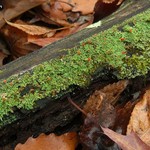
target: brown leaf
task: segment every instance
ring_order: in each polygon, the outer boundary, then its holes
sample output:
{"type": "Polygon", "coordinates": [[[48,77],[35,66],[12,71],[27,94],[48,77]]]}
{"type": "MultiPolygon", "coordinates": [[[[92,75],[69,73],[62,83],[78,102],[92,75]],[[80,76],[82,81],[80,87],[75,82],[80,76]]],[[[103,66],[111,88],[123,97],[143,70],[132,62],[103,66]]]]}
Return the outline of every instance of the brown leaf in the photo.
{"type": "Polygon", "coordinates": [[[81,12],[82,16],[83,15],[89,14],[94,12],[94,8],[96,3],[98,0],[81,0],[83,1],[79,0],[73,0],[75,4],[75,7],[71,10],[74,12],[81,12]]]}
{"type": "Polygon", "coordinates": [[[5,23],[4,19],[9,21],[10,20],[16,17],[30,9],[35,7],[47,1],[48,0],[9,0],[9,1],[7,0],[3,2],[4,9],[0,12],[0,29],[5,23]]]}
{"type": "Polygon", "coordinates": [[[147,90],[143,97],[135,106],[131,115],[129,125],[128,123],[127,134],[130,134],[131,131],[133,131],[146,143],[150,145],[150,133],[148,136],[147,132],[150,132],[149,130],[150,128],[150,89],[148,90],[147,90]],[[147,135],[148,137],[144,136],[147,135]],[[145,140],[146,139],[148,140],[145,140]]]}
{"type": "Polygon", "coordinates": [[[114,143],[109,139],[106,137],[102,137],[100,126],[118,129],[122,132],[123,128],[125,128],[125,132],[126,132],[126,128],[129,121],[130,115],[134,105],[130,104],[126,105],[124,109],[122,107],[118,108],[114,108],[114,106],[110,103],[115,102],[119,99],[120,95],[125,89],[129,82],[128,80],[121,80],[116,83],[110,84],[106,86],[102,89],[95,91],[89,98],[84,106],[83,111],[85,115],[87,113],[83,126],[80,133],[80,139],[83,145],[87,148],[92,149],[96,149],[98,145],[102,147],[102,149],[108,147],[115,147],[114,143]],[[120,120],[121,122],[119,125],[117,124],[120,120]],[[122,125],[121,123],[126,123],[122,125]],[[120,111],[117,110],[119,109],[120,111]]]}
{"type": "Polygon", "coordinates": [[[60,39],[62,38],[49,37],[51,38],[39,38],[31,41],[30,39],[30,42],[39,46],[43,47],[49,44],[59,40],[60,39]]]}
{"type": "Polygon", "coordinates": [[[134,107],[137,102],[136,101],[134,102],[130,102],[130,101],[125,104],[126,105],[120,106],[120,105],[115,107],[116,109],[116,116],[115,123],[112,129],[115,131],[119,131],[119,133],[124,134],[126,134],[127,128],[128,122],[129,124],[130,117],[134,107]]]}
{"type": "Polygon", "coordinates": [[[18,29],[28,34],[33,35],[42,35],[50,32],[52,30],[50,29],[45,27],[34,25],[23,24],[8,22],[10,21],[5,20],[8,25],[18,29]]]}
{"type": "MultiPolygon", "coordinates": [[[[40,48],[38,45],[36,45],[28,43],[28,36],[29,38],[28,34],[18,29],[8,25],[7,26],[5,25],[2,29],[1,31],[6,40],[7,43],[10,49],[11,55],[12,55],[14,59],[19,57],[22,56],[23,56],[40,48]]],[[[31,37],[33,35],[30,35],[30,39],[31,37]]]]}
{"type": "Polygon", "coordinates": [[[63,10],[62,5],[59,3],[62,3],[58,1],[52,2],[51,1],[46,3],[40,6],[38,10],[37,9],[35,10],[37,14],[36,13],[36,17],[41,18],[39,19],[47,23],[56,25],[61,26],[70,26],[70,24],[67,20],[67,17],[64,11],[63,10]]]}
{"type": "Polygon", "coordinates": [[[103,128],[102,126],[102,130],[103,130],[105,135],[106,135],[115,142],[124,150],[149,150],[150,148],[150,147],[143,142],[134,132],[131,132],[129,135],[125,136],[117,133],[107,128],[103,128]]]}
{"type": "Polygon", "coordinates": [[[61,5],[64,12],[71,11],[74,4],[73,1],[63,0],[61,2],[60,0],[60,5],[61,5]]]}
{"type": "Polygon", "coordinates": [[[102,104],[103,98],[105,102],[106,100],[108,104],[115,103],[118,99],[120,95],[126,87],[128,85],[129,81],[127,80],[121,80],[116,83],[110,84],[104,87],[104,88],[94,92],[87,101],[85,105],[84,106],[84,111],[88,113],[90,113],[94,115],[96,115],[98,111],[102,108],[102,104]]]}
{"type": "MultiPolygon", "coordinates": [[[[76,24],[76,25],[72,27],[68,27],[65,29],[60,30],[62,31],[57,32],[52,36],[48,38],[49,37],[44,38],[46,37],[33,39],[32,40],[28,39],[29,40],[27,41],[32,43],[43,47],[51,43],[59,40],[67,36],[68,35],[72,34],[82,29],[91,23],[90,22],[90,21],[82,25],[80,25],[76,24]]],[[[55,32],[55,30],[54,30],[49,33],[51,33],[55,32]]],[[[47,36],[47,34],[44,35],[47,36]]]]}
{"type": "Polygon", "coordinates": [[[116,83],[110,84],[106,86],[102,89],[101,88],[101,92],[105,93],[106,95],[106,97],[109,102],[110,103],[115,104],[119,98],[121,93],[123,92],[129,83],[129,81],[127,80],[121,80],[116,83]]]}
{"type": "MultiPolygon", "coordinates": [[[[94,7],[97,0],[83,0],[81,1],[77,0],[64,0],[60,1],[50,2],[41,6],[42,10],[41,10],[40,14],[37,14],[38,17],[45,22],[50,22],[53,24],[60,26],[69,26],[74,23],[83,24],[89,22],[89,20],[92,20],[93,22],[93,17],[94,7]],[[83,19],[83,15],[85,17],[84,21],[81,22],[81,16],[83,19]],[[92,15],[89,17],[91,18],[87,20],[87,15],[92,15]],[[67,5],[67,9],[66,7],[67,5]]],[[[39,13],[39,10],[38,11],[39,13]]]]}
{"type": "Polygon", "coordinates": [[[78,140],[77,133],[73,132],[69,132],[71,133],[67,133],[60,136],[57,136],[54,134],[53,133],[49,135],[41,134],[36,138],[34,138],[30,137],[26,142],[25,144],[18,144],[15,148],[15,150],[75,150],[76,147],[78,143],[78,140]]]}
{"type": "Polygon", "coordinates": [[[150,127],[146,132],[145,130],[141,136],[140,134],[140,137],[142,140],[143,141],[148,145],[150,146],[150,127]]]}

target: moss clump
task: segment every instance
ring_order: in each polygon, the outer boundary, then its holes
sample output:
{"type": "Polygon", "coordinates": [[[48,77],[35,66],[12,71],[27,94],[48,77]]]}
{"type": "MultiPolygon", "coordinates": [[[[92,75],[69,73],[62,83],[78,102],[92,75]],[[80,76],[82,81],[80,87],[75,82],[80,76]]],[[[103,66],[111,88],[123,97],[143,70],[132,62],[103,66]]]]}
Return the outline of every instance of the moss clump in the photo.
{"type": "Polygon", "coordinates": [[[36,101],[45,97],[57,97],[57,94],[63,90],[67,90],[72,85],[77,85],[81,87],[85,87],[90,81],[92,76],[97,69],[105,67],[113,69],[118,79],[129,78],[133,78],[140,75],[146,75],[150,69],[150,28],[150,9],[144,13],[138,15],[128,20],[122,24],[112,27],[112,28],[93,36],[81,42],[79,46],[73,48],[68,50],[68,54],[60,58],[54,59],[39,65],[35,67],[32,71],[28,71],[22,75],[9,77],[7,80],[0,81],[0,119],[2,120],[4,116],[10,114],[8,113],[13,113],[14,107],[26,109],[33,109],[36,101]]]}

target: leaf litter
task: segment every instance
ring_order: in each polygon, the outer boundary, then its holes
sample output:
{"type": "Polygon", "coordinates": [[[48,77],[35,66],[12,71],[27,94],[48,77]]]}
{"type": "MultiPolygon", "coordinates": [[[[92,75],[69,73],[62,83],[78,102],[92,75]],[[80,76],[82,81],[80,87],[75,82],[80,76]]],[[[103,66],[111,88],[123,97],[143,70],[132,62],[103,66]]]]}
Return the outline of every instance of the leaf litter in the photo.
{"type": "MultiPolygon", "coordinates": [[[[101,4],[106,5],[111,5],[115,1],[115,5],[120,6],[123,0],[108,0],[109,1],[101,0],[100,5],[97,0],[40,0],[8,0],[0,2],[3,8],[0,12],[0,33],[4,40],[5,40],[5,44],[8,48],[11,57],[10,61],[11,61],[41,48],[49,44],[59,40],[84,28],[93,23],[96,14],[100,14],[103,10],[101,4]],[[95,8],[98,7],[98,9],[95,8]]],[[[107,7],[106,10],[107,12],[107,7]]]]}

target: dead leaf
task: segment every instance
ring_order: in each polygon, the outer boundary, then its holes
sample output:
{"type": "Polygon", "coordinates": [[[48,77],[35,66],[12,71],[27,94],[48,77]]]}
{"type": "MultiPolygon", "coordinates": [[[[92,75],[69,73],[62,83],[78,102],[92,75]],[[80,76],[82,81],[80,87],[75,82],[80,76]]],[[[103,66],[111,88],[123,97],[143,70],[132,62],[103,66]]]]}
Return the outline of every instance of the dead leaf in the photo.
{"type": "MultiPolygon", "coordinates": [[[[15,59],[21,56],[23,56],[40,48],[40,46],[33,44],[28,43],[28,38],[31,38],[32,35],[29,36],[28,34],[18,29],[8,25],[7,27],[5,24],[5,28],[3,27],[1,31],[1,32],[5,38],[8,45],[10,49],[11,54],[13,57],[15,59]]],[[[34,39],[36,38],[34,35],[34,39]]]]}
{"type": "Polygon", "coordinates": [[[127,80],[121,80],[116,83],[110,84],[104,87],[104,88],[94,92],[87,101],[85,105],[84,106],[84,111],[88,113],[90,113],[94,115],[96,115],[98,111],[102,108],[102,104],[103,98],[105,102],[106,100],[108,104],[114,103],[118,100],[120,95],[126,87],[128,85],[129,81],[127,80]]]}
{"type": "Polygon", "coordinates": [[[107,128],[103,128],[102,126],[102,130],[103,130],[105,135],[106,135],[115,142],[124,150],[150,150],[150,147],[143,142],[137,135],[136,133],[132,132],[128,135],[124,136],[126,135],[122,135],[115,132],[107,128]]]}
{"type": "Polygon", "coordinates": [[[127,80],[121,80],[117,82],[116,83],[110,84],[106,86],[102,89],[101,88],[101,92],[105,93],[106,95],[106,97],[109,102],[109,103],[114,104],[117,102],[120,96],[120,95],[125,89],[129,83],[129,81],[127,80]]]}
{"type": "Polygon", "coordinates": [[[74,4],[75,2],[75,7],[71,10],[74,12],[81,12],[82,15],[86,15],[94,12],[94,8],[96,3],[98,0],[81,0],[83,1],[79,0],[73,0],[74,4]]]}
{"type": "Polygon", "coordinates": [[[94,15],[94,7],[98,0],[40,0],[10,0],[9,3],[7,0],[3,2],[4,9],[0,13],[0,29],[3,25],[3,27],[0,32],[2,33],[7,42],[7,44],[14,59],[27,54],[58,40],[76,32],[80,30],[93,23],[94,18],[93,13],[94,15]]]}
{"type": "Polygon", "coordinates": [[[38,17],[45,22],[50,22],[53,24],[60,26],[70,26],[70,24],[77,23],[82,24],[88,22],[88,20],[93,20],[94,7],[97,0],[81,0],[83,1],[75,0],[64,0],[60,1],[50,2],[41,6],[40,14],[38,14],[38,17]],[[91,17],[90,19],[86,20],[86,22],[81,22],[81,21],[80,17],[82,16],[86,17],[87,15],[91,17]]]}
{"type": "Polygon", "coordinates": [[[88,148],[91,149],[96,149],[97,146],[113,148],[115,145],[111,140],[106,137],[102,137],[100,126],[107,127],[117,130],[121,132],[126,132],[127,125],[129,121],[130,115],[132,111],[135,104],[136,103],[127,103],[124,107],[122,106],[115,107],[111,104],[115,102],[120,98],[121,93],[125,90],[125,89],[129,83],[129,81],[127,80],[122,80],[115,83],[111,84],[110,84],[101,89],[94,92],[89,98],[84,106],[83,110],[84,114],[87,114],[82,128],[81,127],[80,135],[80,139],[83,145],[88,148]]]}
{"type": "Polygon", "coordinates": [[[59,3],[62,3],[58,1],[52,2],[51,1],[47,3],[40,6],[38,10],[37,9],[35,10],[36,14],[36,16],[34,17],[38,18],[44,22],[51,24],[53,24],[59,26],[70,26],[70,24],[67,19],[67,17],[64,11],[63,10],[62,5],[59,3]]]}
{"type": "Polygon", "coordinates": [[[10,21],[5,20],[8,25],[18,29],[28,34],[33,35],[41,35],[51,32],[51,29],[45,27],[34,25],[23,24],[8,22],[10,21]]]}
{"type": "Polygon", "coordinates": [[[64,12],[67,12],[72,10],[72,8],[74,5],[73,1],[69,1],[69,2],[68,4],[68,0],[62,0],[61,2],[60,0],[60,5],[61,5],[64,12]]]}
{"type": "Polygon", "coordinates": [[[77,133],[73,132],[69,132],[71,133],[67,133],[60,136],[58,136],[54,134],[53,133],[49,135],[41,134],[36,138],[34,138],[30,137],[25,143],[26,144],[18,144],[15,148],[15,150],[75,150],[76,147],[78,143],[78,138],[77,133]]]}
{"type": "Polygon", "coordinates": [[[150,132],[149,130],[150,128],[150,89],[148,90],[147,90],[143,97],[135,106],[131,115],[129,125],[128,123],[127,134],[130,134],[132,130],[133,131],[146,143],[150,145],[150,134],[148,135],[147,132],[150,132]],[[146,135],[148,136],[147,138],[144,136],[146,135]],[[145,138],[148,139],[145,142],[145,138]],[[144,138],[144,139],[142,138],[143,136],[144,138]]]}
{"type": "Polygon", "coordinates": [[[126,134],[127,128],[130,118],[132,112],[134,107],[137,102],[136,101],[134,102],[129,102],[131,101],[127,102],[125,105],[121,105],[120,107],[120,105],[115,107],[116,111],[116,117],[114,126],[111,128],[115,131],[119,131],[119,133],[124,134],[126,134]]]}
{"type": "Polygon", "coordinates": [[[48,0],[8,0],[10,1],[6,0],[3,3],[4,8],[0,13],[0,28],[5,24],[5,20],[8,20],[9,21],[14,18],[27,11],[27,10],[31,10],[30,9],[35,7],[47,1],[48,0]]]}
{"type": "Polygon", "coordinates": [[[150,146],[150,127],[146,132],[145,130],[141,136],[140,134],[140,137],[142,140],[143,141],[148,145],[150,146]]]}
{"type": "Polygon", "coordinates": [[[29,41],[29,42],[37,45],[43,47],[56,41],[60,40],[62,38],[49,37],[51,38],[40,38],[32,40],[29,41]]]}

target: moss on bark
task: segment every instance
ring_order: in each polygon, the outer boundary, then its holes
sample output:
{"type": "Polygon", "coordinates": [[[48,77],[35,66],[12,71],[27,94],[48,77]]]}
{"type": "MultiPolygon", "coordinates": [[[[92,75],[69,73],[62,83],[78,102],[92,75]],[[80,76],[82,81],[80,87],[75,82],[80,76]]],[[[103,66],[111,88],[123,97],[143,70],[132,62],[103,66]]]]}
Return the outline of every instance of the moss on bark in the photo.
{"type": "MultiPolygon", "coordinates": [[[[68,50],[68,54],[60,58],[50,60],[39,65],[34,67],[31,71],[27,71],[23,74],[15,76],[12,76],[0,82],[0,119],[2,120],[1,124],[5,123],[4,117],[10,115],[8,114],[13,114],[14,108],[31,110],[35,107],[35,102],[45,97],[50,97],[57,98],[59,94],[62,91],[68,90],[71,85],[76,85],[81,87],[85,87],[91,82],[92,76],[97,70],[101,70],[103,68],[111,69],[118,79],[130,78],[134,78],[137,76],[146,75],[150,69],[150,15],[150,9],[143,13],[137,15],[119,25],[114,26],[107,30],[99,33],[83,41],[81,41],[80,45],[68,50]]],[[[99,76],[101,76],[101,72],[99,72],[99,76]]],[[[13,115],[13,121],[15,118],[13,115]]]]}

